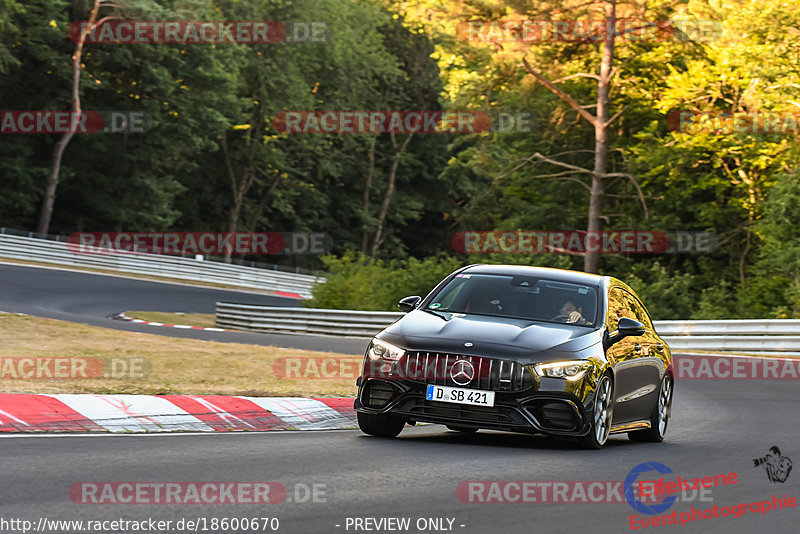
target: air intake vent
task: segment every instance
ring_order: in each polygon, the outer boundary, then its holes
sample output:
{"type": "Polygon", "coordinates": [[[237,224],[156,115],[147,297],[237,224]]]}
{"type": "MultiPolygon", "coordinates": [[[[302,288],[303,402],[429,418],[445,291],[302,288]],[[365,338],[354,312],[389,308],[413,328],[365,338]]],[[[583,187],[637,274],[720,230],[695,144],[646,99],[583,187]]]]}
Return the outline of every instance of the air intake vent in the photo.
{"type": "Polygon", "coordinates": [[[366,400],[366,404],[368,407],[377,409],[385,407],[389,402],[396,392],[395,388],[390,383],[378,380],[372,380],[367,383],[366,390],[366,394],[361,396],[366,400]]]}
{"type": "Polygon", "coordinates": [[[577,429],[580,424],[580,420],[574,408],[568,402],[562,401],[551,401],[538,404],[529,409],[543,427],[555,430],[572,430],[577,429]]]}

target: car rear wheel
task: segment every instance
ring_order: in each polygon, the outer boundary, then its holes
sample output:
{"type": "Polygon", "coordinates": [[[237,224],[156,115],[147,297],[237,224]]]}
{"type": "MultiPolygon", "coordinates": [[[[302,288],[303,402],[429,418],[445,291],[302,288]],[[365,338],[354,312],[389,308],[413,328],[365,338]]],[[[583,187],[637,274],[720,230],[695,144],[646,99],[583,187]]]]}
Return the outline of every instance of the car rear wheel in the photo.
{"type": "Polygon", "coordinates": [[[405,419],[399,416],[390,414],[369,414],[357,412],[357,418],[359,427],[363,433],[375,436],[392,438],[397,436],[403,429],[405,425],[405,419]]]}
{"type": "Polygon", "coordinates": [[[463,433],[467,434],[471,434],[476,433],[478,429],[476,428],[463,427],[459,426],[450,425],[446,425],[446,426],[449,430],[463,433]]]}
{"type": "Polygon", "coordinates": [[[649,429],[631,432],[628,433],[629,439],[639,442],[661,442],[664,438],[671,413],[673,382],[669,375],[665,374],[662,380],[657,403],[654,408],[649,421],[651,425],[649,429]]]}
{"type": "Polygon", "coordinates": [[[598,381],[595,396],[594,408],[592,412],[592,423],[590,431],[588,435],[580,438],[580,443],[582,447],[590,449],[598,449],[602,447],[607,440],[609,434],[613,412],[613,382],[608,374],[604,374],[598,381]]]}

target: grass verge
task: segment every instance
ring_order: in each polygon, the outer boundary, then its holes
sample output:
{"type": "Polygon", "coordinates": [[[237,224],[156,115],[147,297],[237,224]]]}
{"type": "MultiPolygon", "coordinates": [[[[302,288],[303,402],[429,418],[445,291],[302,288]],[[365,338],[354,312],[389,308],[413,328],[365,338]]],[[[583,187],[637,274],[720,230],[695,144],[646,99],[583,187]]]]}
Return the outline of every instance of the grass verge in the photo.
{"type": "Polygon", "coordinates": [[[355,380],[361,359],[357,356],[265,346],[174,338],[150,334],[120,331],[49,319],[0,312],[0,392],[51,393],[210,394],[262,396],[356,396],[355,380]],[[143,378],[73,378],[68,376],[57,378],[37,368],[35,373],[45,377],[39,378],[12,378],[24,370],[31,371],[32,367],[21,367],[20,358],[32,358],[53,372],[54,358],[67,358],[90,361],[94,358],[101,358],[109,369],[108,362],[129,362],[141,358],[149,370],[143,378]],[[344,373],[334,373],[338,378],[321,378],[319,363],[331,359],[338,361],[329,369],[345,369],[344,373]],[[302,378],[285,379],[280,376],[280,369],[292,367],[281,365],[288,357],[296,369],[303,369],[302,378]],[[317,362],[308,368],[299,362],[317,362]],[[338,364],[343,361],[348,362],[344,368],[338,364]],[[52,362],[40,363],[49,358],[52,362]]]}

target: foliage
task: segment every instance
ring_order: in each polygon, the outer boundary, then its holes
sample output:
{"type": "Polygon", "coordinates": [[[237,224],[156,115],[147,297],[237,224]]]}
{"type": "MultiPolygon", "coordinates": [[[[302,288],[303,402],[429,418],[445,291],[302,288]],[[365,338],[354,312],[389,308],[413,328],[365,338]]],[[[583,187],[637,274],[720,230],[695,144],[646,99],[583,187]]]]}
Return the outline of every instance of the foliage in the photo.
{"type": "Polygon", "coordinates": [[[347,253],[341,257],[328,256],[321,258],[329,274],[326,282],[315,287],[313,293],[313,298],[305,303],[309,307],[339,309],[396,311],[398,300],[403,297],[413,295],[425,296],[446,276],[463,265],[456,259],[443,256],[418,260],[414,258],[388,260],[375,260],[358,253],[347,253]]]}
{"type": "MultiPolygon", "coordinates": [[[[521,68],[523,56],[584,106],[596,102],[596,75],[601,42],[486,42],[465,40],[458,33],[463,22],[505,19],[597,20],[608,1],[426,0],[187,0],[126,0],[123,16],[157,20],[278,20],[289,24],[311,18],[325,23],[330,40],[249,44],[89,44],[85,50],[81,92],[84,109],[142,111],[152,119],[146,134],[76,135],[65,152],[51,232],[109,230],[315,231],[332,236],[335,257],[296,256],[267,258],[288,265],[331,270],[331,280],[316,291],[313,305],[394,310],[398,297],[424,293],[455,267],[470,263],[521,263],[580,269],[581,256],[504,254],[461,255],[452,251],[451,236],[463,230],[585,230],[589,175],[530,159],[534,153],[549,155],[580,170],[593,168],[595,133],[575,112],[521,68]],[[528,111],[536,118],[531,131],[415,135],[401,156],[385,220],[380,217],[397,148],[388,134],[289,135],[276,130],[271,119],[282,110],[396,110],[528,111]],[[237,202],[230,177],[241,180],[248,171],[254,179],[237,202]],[[374,259],[366,258],[371,240],[380,242],[374,259]]],[[[603,255],[600,271],[619,277],[638,289],[655,318],[800,317],[799,147],[796,136],[728,131],[680,132],[668,119],[674,111],[796,114],[800,62],[800,11],[797,0],[658,0],[617,2],[619,15],[637,19],[712,21],[719,32],[699,36],[677,31],[670,39],[620,40],[616,52],[618,72],[610,98],[612,112],[621,111],[610,136],[609,169],[617,177],[607,180],[603,217],[605,230],[714,231],[719,245],[707,254],[603,255]]],[[[71,22],[86,19],[86,3],[63,0],[0,0],[0,100],[3,110],[59,110],[69,108],[72,42],[66,34],[71,22]]],[[[48,164],[57,135],[3,135],[0,144],[0,226],[32,229],[38,214],[48,164]]]]}

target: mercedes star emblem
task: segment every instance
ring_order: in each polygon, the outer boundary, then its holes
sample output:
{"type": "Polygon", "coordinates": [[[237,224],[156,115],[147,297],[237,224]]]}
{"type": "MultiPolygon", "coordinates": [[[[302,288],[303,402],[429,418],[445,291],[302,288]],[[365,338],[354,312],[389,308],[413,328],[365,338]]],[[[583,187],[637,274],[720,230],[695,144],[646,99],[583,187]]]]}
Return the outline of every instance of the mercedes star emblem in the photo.
{"type": "Polygon", "coordinates": [[[461,386],[467,385],[473,380],[475,371],[473,366],[468,360],[457,360],[452,366],[450,370],[450,376],[454,383],[461,386]]]}

